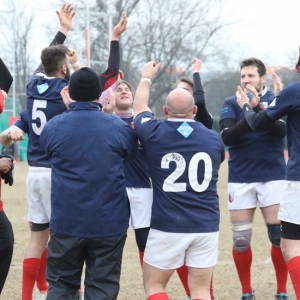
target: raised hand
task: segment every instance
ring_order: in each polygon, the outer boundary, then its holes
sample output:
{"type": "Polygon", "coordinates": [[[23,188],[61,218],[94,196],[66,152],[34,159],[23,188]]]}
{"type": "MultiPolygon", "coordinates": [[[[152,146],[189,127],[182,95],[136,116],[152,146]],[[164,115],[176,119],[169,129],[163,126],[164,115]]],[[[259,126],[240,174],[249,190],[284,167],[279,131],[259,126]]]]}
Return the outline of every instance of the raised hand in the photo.
{"type": "Polygon", "coordinates": [[[150,61],[143,66],[142,71],[142,78],[147,78],[151,79],[156,75],[162,64],[161,62],[157,63],[154,61],[150,61]]]}
{"type": "Polygon", "coordinates": [[[8,140],[17,141],[24,140],[24,134],[22,130],[18,129],[17,130],[13,130],[8,132],[7,137],[8,140]]]}
{"type": "MultiPolygon", "coordinates": [[[[251,108],[255,108],[256,106],[260,104],[260,98],[256,89],[256,88],[249,84],[247,84],[246,87],[246,91],[250,92],[252,97],[250,99],[250,104],[251,108]]],[[[247,93],[246,94],[248,97],[247,93]]]]}
{"type": "Polygon", "coordinates": [[[276,97],[282,89],[282,84],[280,79],[277,74],[273,72],[272,75],[272,80],[274,88],[274,92],[275,96],[276,97]]]}
{"type": "Polygon", "coordinates": [[[63,88],[60,93],[62,97],[62,99],[66,107],[69,109],[70,102],[71,103],[75,101],[73,100],[72,100],[69,94],[69,86],[67,86],[63,88]]]}
{"type": "Polygon", "coordinates": [[[115,98],[114,93],[111,87],[110,89],[109,87],[108,92],[108,97],[105,97],[103,106],[102,111],[106,113],[111,114],[114,112],[115,106],[115,98]]]}
{"type": "Polygon", "coordinates": [[[58,15],[60,23],[60,29],[59,31],[66,35],[71,28],[72,26],[72,21],[76,13],[74,10],[74,7],[70,4],[63,4],[60,10],[56,10],[56,14],[58,15]]]}
{"type": "Polygon", "coordinates": [[[122,15],[120,22],[113,28],[112,33],[112,40],[114,40],[118,41],[121,35],[127,28],[127,24],[128,20],[127,21],[127,16],[126,12],[123,12],[122,15]]]}
{"type": "Polygon", "coordinates": [[[250,104],[250,100],[247,96],[246,94],[240,86],[239,87],[238,85],[236,94],[237,100],[237,102],[240,107],[243,108],[244,104],[250,104]]]}
{"type": "Polygon", "coordinates": [[[192,72],[195,73],[200,71],[202,64],[201,60],[197,59],[199,58],[194,58],[193,61],[192,72]]]}

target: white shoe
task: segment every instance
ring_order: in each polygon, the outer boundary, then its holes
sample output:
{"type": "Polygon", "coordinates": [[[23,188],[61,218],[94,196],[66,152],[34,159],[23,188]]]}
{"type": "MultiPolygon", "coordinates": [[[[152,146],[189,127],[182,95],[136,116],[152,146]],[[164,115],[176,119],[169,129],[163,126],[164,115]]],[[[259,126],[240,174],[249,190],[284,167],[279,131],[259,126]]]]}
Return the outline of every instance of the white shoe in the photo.
{"type": "Polygon", "coordinates": [[[36,289],[36,293],[34,298],[32,299],[37,300],[46,300],[47,296],[47,291],[41,291],[38,289],[36,289]]]}

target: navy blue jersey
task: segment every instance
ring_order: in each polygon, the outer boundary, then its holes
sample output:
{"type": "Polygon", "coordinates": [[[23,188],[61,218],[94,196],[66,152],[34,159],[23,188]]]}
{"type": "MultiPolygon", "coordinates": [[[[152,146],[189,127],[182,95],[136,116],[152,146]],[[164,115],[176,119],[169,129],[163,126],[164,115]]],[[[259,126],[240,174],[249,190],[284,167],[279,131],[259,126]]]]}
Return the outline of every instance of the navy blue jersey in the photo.
{"type": "Polygon", "coordinates": [[[299,82],[293,83],[284,88],[269,106],[266,111],[266,112],[270,119],[275,120],[287,115],[287,139],[288,145],[289,159],[287,164],[286,179],[289,180],[300,180],[300,155],[299,157],[300,149],[300,84],[299,82]]]}
{"type": "Polygon", "coordinates": [[[27,108],[29,128],[29,142],[27,152],[28,165],[32,166],[41,167],[50,167],[50,159],[40,145],[39,140],[40,135],[46,123],[55,116],[58,115],[67,110],[65,105],[62,100],[60,93],[63,88],[69,84],[67,80],[53,77],[50,78],[42,73],[33,75],[27,87],[27,108]]]}
{"type": "MultiPolygon", "coordinates": [[[[230,157],[229,160],[229,171],[228,182],[242,183],[261,182],[265,182],[275,180],[282,180],[285,176],[285,169],[286,167],[284,157],[284,140],[272,134],[267,130],[257,131],[253,131],[250,129],[242,135],[237,143],[228,147],[230,157]]],[[[226,99],[221,110],[220,120],[229,119],[235,119],[237,123],[244,118],[244,113],[237,103],[236,95],[226,99]]],[[[274,99],[274,94],[268,91],[261,96],[261,103],[266,108],[274,99]]]]}
{"type": "Polygon", "coordinates": [[[206,128],[202,123],[191,120],[175,119],[161,121],[155,120],[151,112],[143,112],[136,117],[134,122],[137,135],[144,147],[153,187],[153,201],[151,221],[150,227],[161,231],[182,233],[205,232],[216,232],[219,228],[219,202],[216,187],[220,163],[224,160],[224,148],[221,139],[217,133],[206,128]]]}
{"type": "MultiPolygon", "coordinates": [[[[126,187],[141,188],[151,188],[150,178],[149,173],[149,169],[145,159],[145,152],[143,147],[139,144],[138,147],[138,151],[136,157],[132,160],[124,164],[124,170],[126,182],[126,187]]],[[[133,117],[129,117],[131,118],[123,118],[121,119],[130,125],[133,121],[133,117]]]]}
{"type": "Polygon", "coordinates": [[[86,238],[97,238],[113,236],[126,232],[129,222],[129,205],[126,191],[124,171],[124,161],[133,159],[137,150],[137,137],[132,129],[118,117],[112,116],[99,111],[99,104],[92,102],[72,102],[68,111],[51,119],[45,126],[40,138],[41,145],[51,159],[52,174],[51,193],[51,212],[50,228],[56,232],[67,235],[86,238]]]}
{"type": "Polygon", "coordinates": [[[22,130],[23,132],[28,134],[29,133],[29,129],[28,116],[27,110],[22,110],[24,111],[21,111],[19,118],[13,125],[16,126],[22,130]]]}

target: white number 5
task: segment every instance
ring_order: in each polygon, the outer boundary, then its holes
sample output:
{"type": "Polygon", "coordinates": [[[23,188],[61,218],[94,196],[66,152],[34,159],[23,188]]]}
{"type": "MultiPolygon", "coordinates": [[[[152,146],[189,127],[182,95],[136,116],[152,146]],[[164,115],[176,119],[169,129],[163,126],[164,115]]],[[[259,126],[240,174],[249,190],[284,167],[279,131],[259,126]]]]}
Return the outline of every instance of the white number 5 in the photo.
{"type": "Polygon", "coordinates": [[[46,108],[47,104],[47,101],[45,100],[34,100],[33,104],[32,113],[32,120],[36,122],[37,119],[40,119],[40,127],[37,126],[36,123],[32,123],[32,127],[35,134],[40,135],[43,129],[43,128],[47,122],[47,120],[46,116],[43,111],[39,110],[39,108],[46,108]]]}
{"type": "MultiPolygon", "coordinates": [[[[197,192],[201,192],[205,191],[208,187],[212,177],[212,162],[210,157],[207,153],[203,152],[199,152],[194,155],[191,160],[188,169],[188,176],[189,182],[193,190],[197,192]],[[198,179],[198,165],[202,159],[204,163],[204,178],[201,184],[199,184],[198,179]]],[[[169,165],[172,161],[176,163],[176,168],[165,180],[163,184],[163,191],[168,192],[181,192],[186,191],[186,183],[174,183],[184,172],[186,167],[186,162],[184,158],[181,154],[177,153],[168,153],[162,158],[161,163],[161,168],[165,169],[169,169],[169,165]]]]}

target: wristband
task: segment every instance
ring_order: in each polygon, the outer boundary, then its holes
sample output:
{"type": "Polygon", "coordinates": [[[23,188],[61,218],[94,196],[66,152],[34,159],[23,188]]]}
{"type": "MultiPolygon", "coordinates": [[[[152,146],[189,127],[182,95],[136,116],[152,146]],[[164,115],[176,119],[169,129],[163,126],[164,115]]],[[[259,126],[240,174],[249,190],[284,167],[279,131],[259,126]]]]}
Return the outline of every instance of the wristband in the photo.
{"type": "Polygon", "coordinates": [[[77,60],[76,62],[71,64],[72,67],[75,67],[79,65],[79,61],[77,60]]]}
{"type": "Polygon", "coordinates": [[[141,78],[140,82],[141,80],[141,82],[144,81],[148,81],[150,84],[151,86],[152,82],[149,78],[143,77],[145,78],[141,78]]]}

